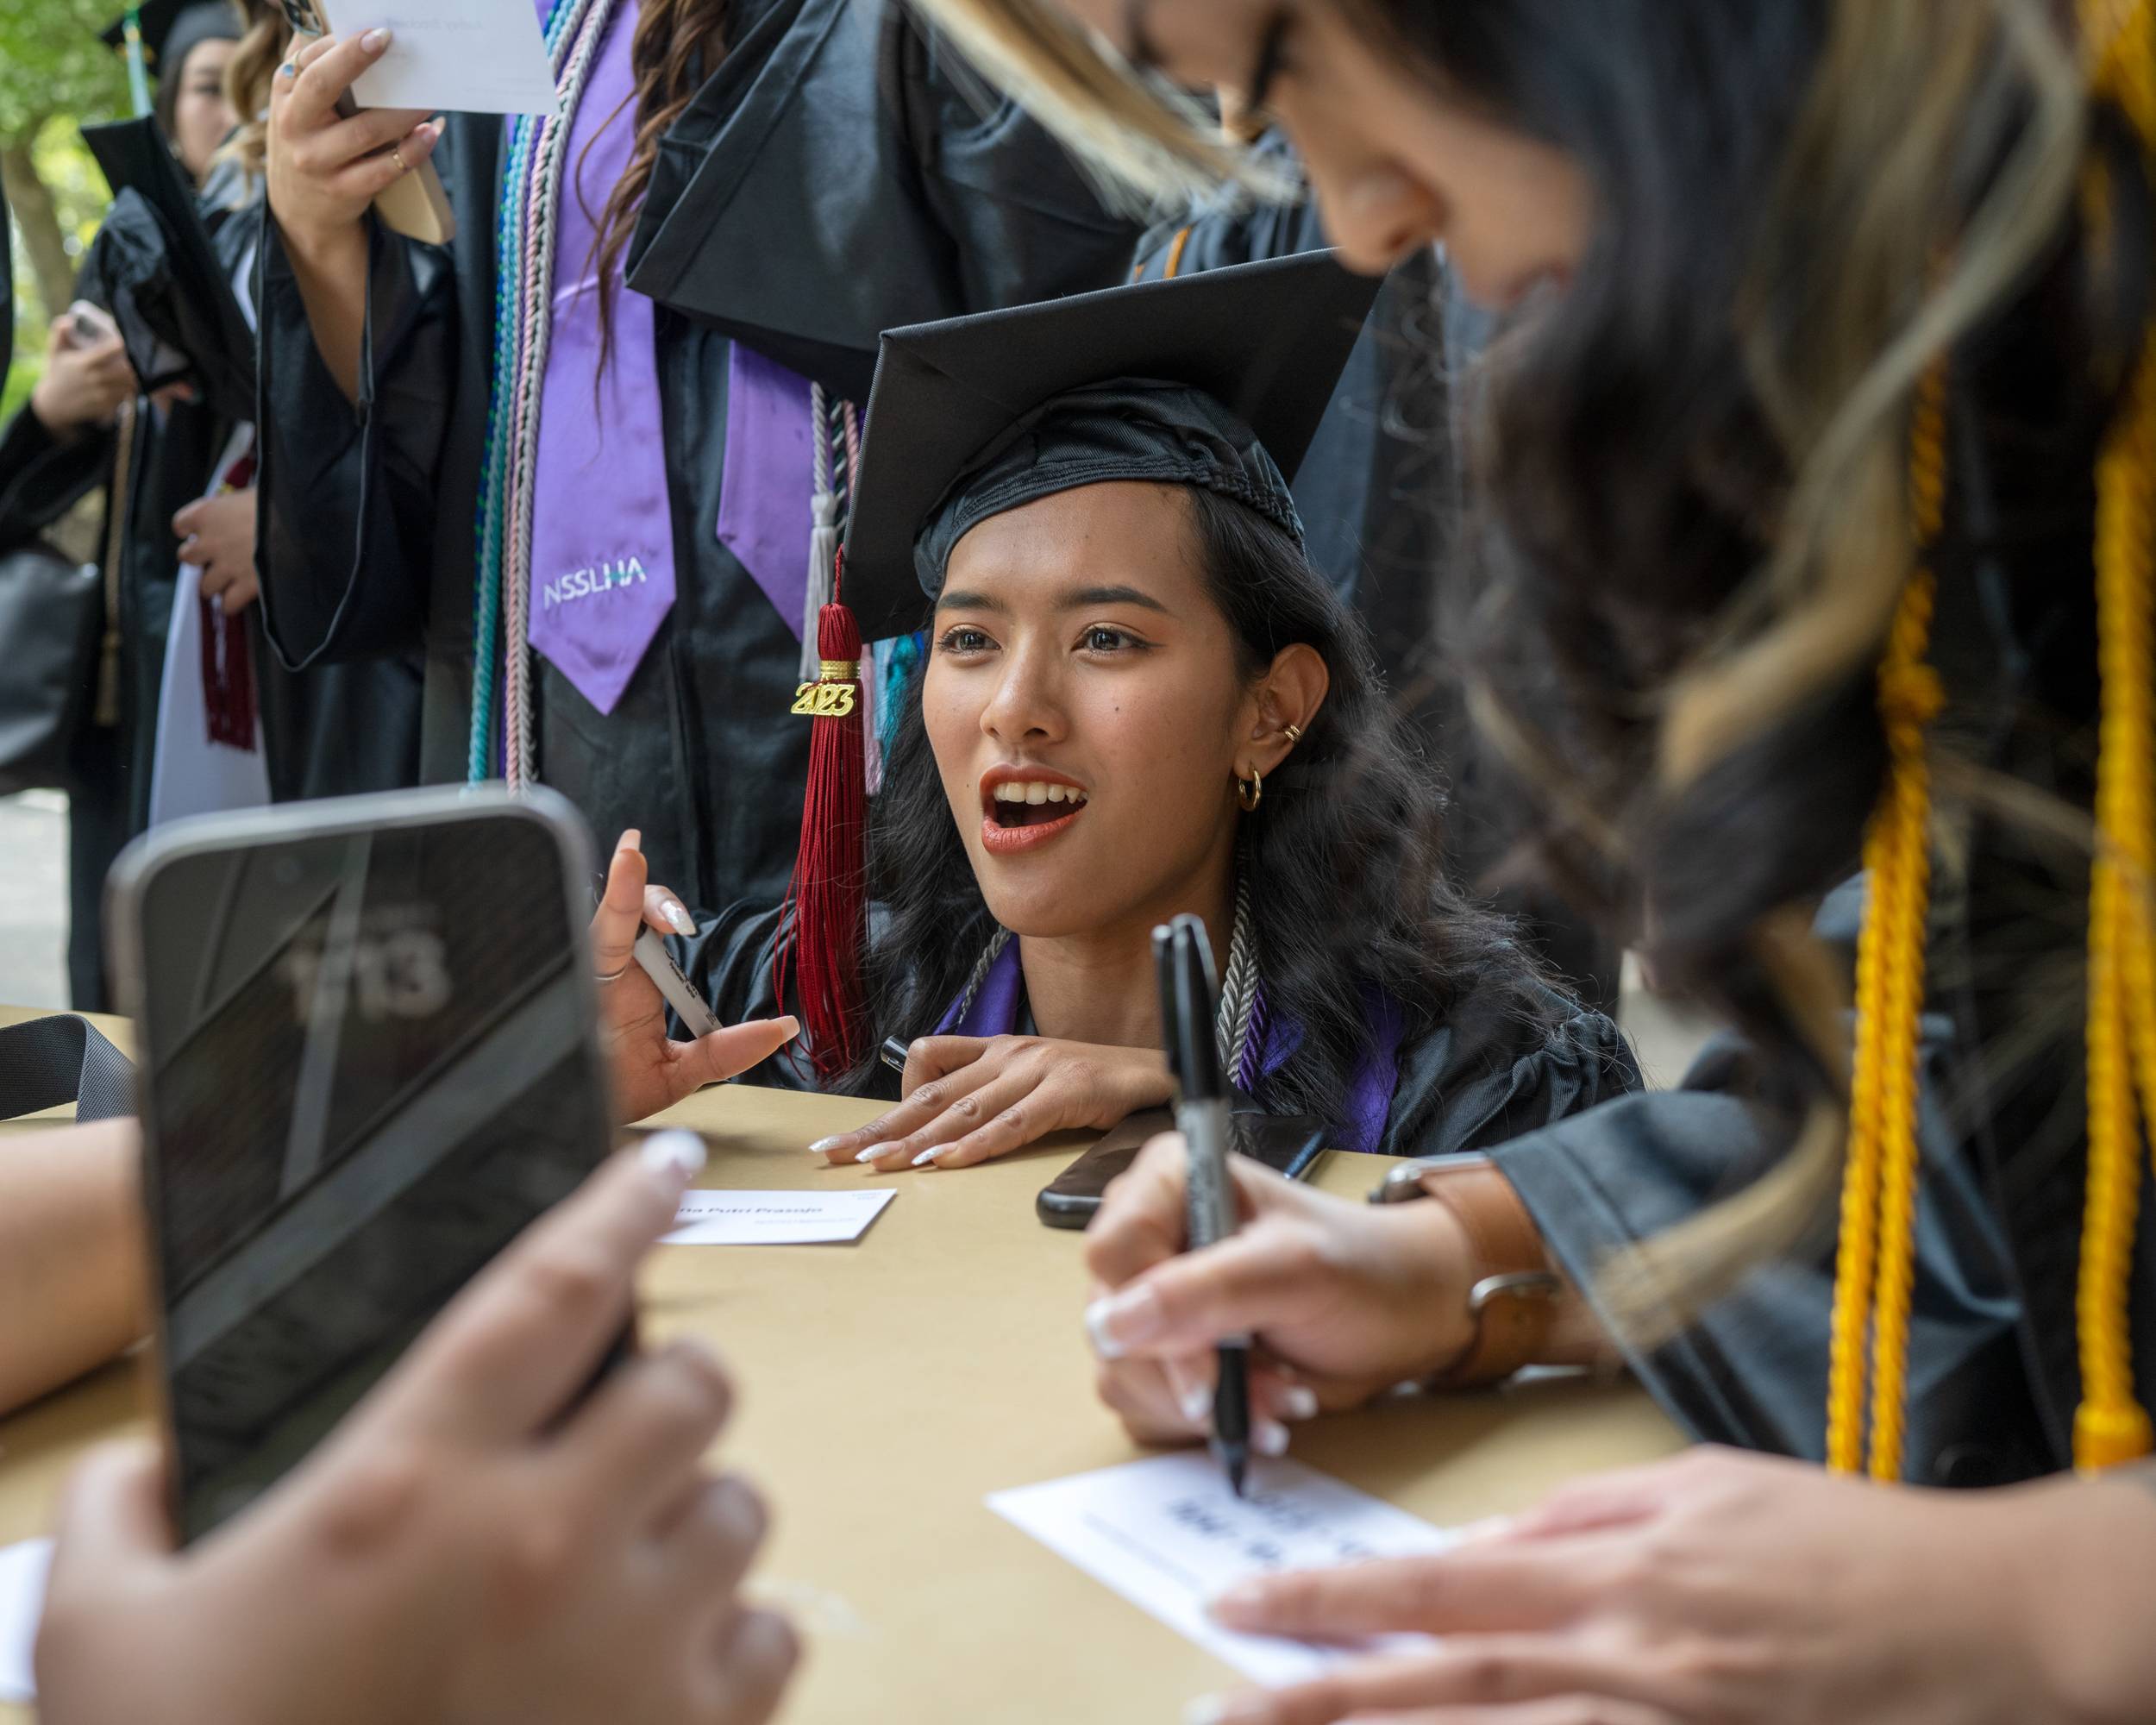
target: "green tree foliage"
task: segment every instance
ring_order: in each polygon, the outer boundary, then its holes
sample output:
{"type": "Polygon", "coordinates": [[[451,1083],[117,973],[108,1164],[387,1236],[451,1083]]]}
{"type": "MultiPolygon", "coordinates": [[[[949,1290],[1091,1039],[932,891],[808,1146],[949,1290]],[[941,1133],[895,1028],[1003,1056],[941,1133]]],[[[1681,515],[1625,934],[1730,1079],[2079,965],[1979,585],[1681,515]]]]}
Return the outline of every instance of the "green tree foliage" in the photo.
{"type": "Polygon", "coordinates": [[[91,119],[114,117],[128,110],[124,64],[98,37],[120,10],[119,0],[0,0],[0,142],[28,141],[55,115],[91,119]]]}
{"type": "Polygon", "coordinates": [[[9,176],[34,175],[19,220],[15,247],[16,361],[0,393],[0,416],[13,412],[41,370],[47,317],[47,290],[59,270],[59,258],[78,258],[103,215],[107,191],[76,131],[80,122],[116,117],[129,111],[124,63],[98,37],[119,10],[122,0],[0,0],[0,155],[8,156],[9,176]]]}

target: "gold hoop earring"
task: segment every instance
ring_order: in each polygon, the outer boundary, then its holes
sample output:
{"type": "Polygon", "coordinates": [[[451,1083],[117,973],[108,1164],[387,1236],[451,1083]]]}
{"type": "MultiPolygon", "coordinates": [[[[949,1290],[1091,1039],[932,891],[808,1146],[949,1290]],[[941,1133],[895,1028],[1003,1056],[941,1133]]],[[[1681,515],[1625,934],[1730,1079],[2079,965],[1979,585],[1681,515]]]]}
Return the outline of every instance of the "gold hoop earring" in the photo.
{"type": "Polygon", "coordinates": [[[1236,781],[1238,805],[1246,812],[1255,812],[1262,803],[1263,786],[1262,776],[1254,768],[1248,781],[1237,777],[1236,781]]]}
{"type": "Polygon", "coordinates": [[[1299,744],[1305,734],[1300,727],[1293,724],[1288,724],[1283,726],[1282,734],[1292,746],[1299,744]]]}

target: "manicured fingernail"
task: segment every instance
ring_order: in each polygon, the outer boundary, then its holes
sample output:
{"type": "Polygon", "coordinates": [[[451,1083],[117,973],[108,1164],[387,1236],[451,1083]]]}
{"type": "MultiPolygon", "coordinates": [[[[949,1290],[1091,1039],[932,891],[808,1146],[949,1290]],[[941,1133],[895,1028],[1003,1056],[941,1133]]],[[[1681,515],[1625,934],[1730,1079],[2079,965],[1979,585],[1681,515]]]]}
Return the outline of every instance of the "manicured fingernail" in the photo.
{"type": "Polygon", "coordinates": [[[1299,1385],[1287,1385],[1279,1397],[1281,1412],[1287,1419],[1299,1421],[1313,1419],[1319,1410],[1317,1396],[1307,1386],[1299,1385]]]}
{"type": "Polygon", "coordinates": [[[807,1147],[809,1153],[814,1156],[828,1156],[830,1152],[842,1146],[845,1141],[843,1136],[832,1136],[813,1142],[807,1147]]]}
{"type": "Polygon", "coordinates": [[[1096,1353],[1104,1359],[1118,1358],[1132,1345],[1144,1341],[1160,1330],[1163,1320],[1156,1295],[1150,1286],[1142,1285],[1093,1302],[1085,1311],[1085,1323],[1096,1353]]]}
{"type": "Polygon", "coordinates": [[[1252,1448],[1262,1457],[1277,1458],[1286,1455],[1289,1446],[1289,1434],[1286,1426],[1277,1421],[1259,1416],[1252,1421],[1251,1437],[1252,1448]]]}
{"type": "Polygon", "coordinates": [[[696,925],[685,909],[678,901],[668,900],[663,902],[661,908],[663,916],[677,933],[685,936],[693,936],[697,932],[696,925]]]}
{"type": "Polygon", "coordinates": [[[639,850],[641,843],[641,830],[631,828],[624,831],[617,842],[617,853],[639,850]]]}
{"type": "Polygon", "coordinates": [[[392,34],[387,28],[378,28],[368,30],[360,39],[362,49],[371,54],[377,54],[385,50],[392,41],[392,34]]]}
{"type": "Polygon", "coordinates": [[[931,1146],[912,1159],[911,1167],[920,1168],[933,1164],[935,1159],[943,1150],[945,1146],[931,1146]]]}
{"type": "Polygon", "coordinates": [[[756,1496],[745,1484],[730,1477],[720,1479],[711,1490],[713,1514],[736,1544],[751,1546],[761,1540],[768,1520],[756,1496]]]}
{"type": "Polygon", "coordinates": [[[784,1619],[777,1613],[760,1610],[745,1614],[740,1628],[736,1631],[730,1652],[730,1663],[747,1672],[761,1675],[769,1683],[772,1674],[782,1674],[792,1668],[798,1657],[798,1643],[784,1619]]]}
{"type": "Polygon", "coordinates": [[[1260,1616],[1265,1605],[1265,1594],[1263,1587],[1247,1581],[1234,1583],[1216,1594],[1206,1603],[1206,1610],[1214,1620],[1225,1623],[1246,1622],[1260,1616]]]}
{"type": "Polygon", "coordinates": [[[706,1151],[699,1135],[682,1128],[655,1133],[644,1141],[638,1153],[644,1166],[654,1174],[687,1182],[705,1166],[706,1151]]]}
{"type": "Polygon", "coordinates": [[[853,1159],[857,1163],[868,1163],[874,1161],[888,1149],[888,1145],[882,1144],[874,1144],[859,1152],[853,1159]]]}
{"type": "Polygon", "coordinates": [[[1215,1695],[1200,1696],[1187,1704],[1183,1713],[1183,1725],[1243,1725],[1264,1718],[1262,1704],[1237,1696],[1215,1695]]]}
{"type": "Polygon", "coordinates": [[[1181,1391],[1179,1406],[1186,1420],[1194,1425],[1203,1425],[1208,1421],[1213,1397],[1203,1385],[1194,1385],[1181,1391]]]}

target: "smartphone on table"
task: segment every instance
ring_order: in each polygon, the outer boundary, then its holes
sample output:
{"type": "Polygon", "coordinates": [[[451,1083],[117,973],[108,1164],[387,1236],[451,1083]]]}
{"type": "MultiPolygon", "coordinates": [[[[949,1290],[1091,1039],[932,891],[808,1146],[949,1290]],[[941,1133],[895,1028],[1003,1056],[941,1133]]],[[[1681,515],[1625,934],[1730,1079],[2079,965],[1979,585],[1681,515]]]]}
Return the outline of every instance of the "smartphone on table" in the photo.
{"type": "Polygon", "coordinates": [[[291,1468],[378,1380],[455,1291],[536,1217],[569,1194],[608,1153],[613,1136],[582,896],[593,849],[579,818],[558,795],[433,788],[176,821],[136,841],[115,865],[107,916],[121,997],[136,1027],[147,1209],[156,1298],[156,1360],[175,1527],[191,1540],[232,1516],[291,1468]]]}
{"type": "MultiPolygon", "coordinates": [[[[1162,1107],[1144,1110],[1127,1117],[1073,1161],[1036,1198],[1037,1216],[1046,1226],[1084,1230],[1100,1210],[1107,1186],[1129,1169],[1151,1138],[1176,1129],[1172,1109],[1162,1107]]],[[[1300,1115],[1270,1115],[1247,1098],[1236,1101],[1230,1108],[1230,1149],[1290,1179],[1307,1179],[1326,1149],[1326,1132],[1318,1120],[1300,1115]]]]}

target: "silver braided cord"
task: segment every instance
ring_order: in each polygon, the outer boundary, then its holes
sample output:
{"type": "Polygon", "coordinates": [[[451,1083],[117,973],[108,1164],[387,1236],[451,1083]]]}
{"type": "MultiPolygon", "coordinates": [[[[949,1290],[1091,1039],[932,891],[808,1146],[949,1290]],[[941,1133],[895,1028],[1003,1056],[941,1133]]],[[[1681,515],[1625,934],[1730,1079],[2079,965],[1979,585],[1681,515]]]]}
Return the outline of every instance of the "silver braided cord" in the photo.
{"type": "Polygon", "coordinates": [[[1255,938],[1250,926],[1248,869],[1238,869],[1230,951],[1223,979],[1216,1033],[1229,1076],[1240,1073],[1259,991],[1255,938]]]}
{"type": "Polygon", "coordinates": [[[951,1019],[954,1025],[962,1023],[970,1010],[994,963],[1012,938],[1009,931],[999,926],[987,944],[969,975],[951,1019]]]}

